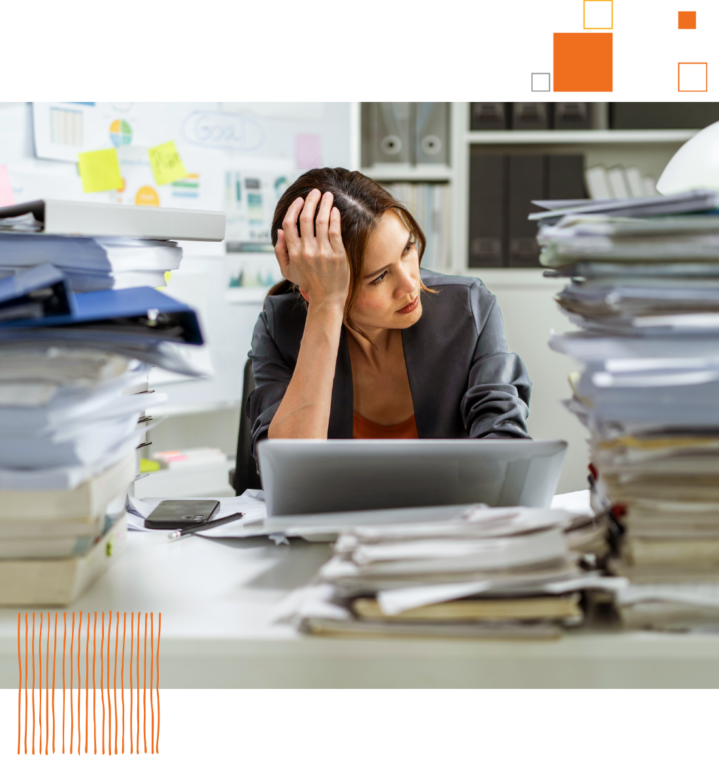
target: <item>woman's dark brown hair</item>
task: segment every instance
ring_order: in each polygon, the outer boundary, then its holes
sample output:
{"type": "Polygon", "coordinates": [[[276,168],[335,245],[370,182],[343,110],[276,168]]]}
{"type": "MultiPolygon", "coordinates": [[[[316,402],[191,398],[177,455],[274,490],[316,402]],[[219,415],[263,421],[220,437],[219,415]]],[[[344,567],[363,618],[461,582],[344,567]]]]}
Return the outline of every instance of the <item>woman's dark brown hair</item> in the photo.
{"type": "MultiPolygon", "coordinates": [[[[414,238],[421,262],[426,245],[426,238],[417,222],[405,206],[378,184],[361,173],[340,168],[323,168],[308,171],[296,180],[284,193],[278,202],[271,227],[271,236],[273,247],[277,244],[278,234],[290,204],[299,197],[305,198],[315,188],[323,194],[328,191],[332,193],[334,198],[333,205],[340,211],[342,239],[350,266],[350,291],[345,322],[349,327],[364,336],[362,332],[354,326],[350,316],[361,289],[365,250],[369,237],[387,211],[394,210],[400,217],[414,238]]],[[[296,287],[286,279],[271,288],[268,295],[275,295],[288,292],[296,287]]],[[[420,282],[421,290],[432,290],[427,288],[420,282]]]]}

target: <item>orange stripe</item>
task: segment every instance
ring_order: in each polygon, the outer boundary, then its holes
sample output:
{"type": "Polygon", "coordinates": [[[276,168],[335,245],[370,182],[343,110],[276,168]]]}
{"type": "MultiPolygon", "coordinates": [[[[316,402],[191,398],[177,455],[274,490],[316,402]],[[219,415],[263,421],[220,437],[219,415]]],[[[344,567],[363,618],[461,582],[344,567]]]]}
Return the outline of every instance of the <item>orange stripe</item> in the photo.
{"type": "Polygon", "coordinates": [[[48,691],[47,682],[48,674],[50,671],[50,610],[47,613],[47,638],[45,648],[45,690],[48,691]]]}
{"type": "Polygon", "coordinates": [[[80,664],[81,644],[82,613],[80,611],[78,631],[78,702],[77,706],[78,718],[78,756],[81,751],[81,719],[80,715],[81,699],[81,668],[80,664]]]}
{"type": "MultiPolygon", "coordinates": [[[[27,685],[28,665],[27,661],[28,657],[28,614],[26,611],[25,618],[25,716],[24,739],[24,754],[27,754],[27,724],[28,716],[27,693],[27,685]]],[[[33,665],[34,663],[34,656],[33,658],[33,665]]],[[[34,695],[33,697],[33,703],[34,701],[34,695]]]]}
{"type": "Polygon", "coordinates": [[[75,610],[72,613],[72,633],[70,636],[70,690],[72,690],[72,648],[75,643],[75,610]]]}
{"type": "MultiPolygon", "coordinates": [[[[90,648],[90,610],[87,613],[87,639],[85,642],[85,690],[87,691],[90,687],[90,656],[89,652],[90,648]]],[[[92,738],[92,728],[90,728],[90,738],[92,738]]]]}
{"type": "Polygon", "coordinates": [[[126,621],[126,611],[123,614],[123,640],[121,664],[121,692],[122,714],[122,732],[121,751],[124,755],[124,741],[125,719],[124,690],[124,669],[125,647],[126,621]]]}
{"type": "Polygon", "coordinates": [[[118,754],[117,748],[118,726],[117,707],[116,684],[117,662],[117,657],[119,634],[119,611],[116,614],[116,637],[114,661],[114,673],[113,682],[114,700],[115,722],[115,754],[118,754]]]}
{"type": "Polygon", "coordinates": [[[100,620],[102,623],[102,634],[100,637],[100,691],[105,687],[103,673],[103,660],[105,656],[104,652],[105,646],[105,611],[103,611],[100,620]]]}
{"type": "Polygon", "coordinates": [[[150,617],[150,690],[152,690],[152,673],[156,670],[154,669],[155,665],[154,663],[155,659],[155,646],[154,644],[155,630],[153,626],[153,618],[151,612],[150,617]]]}
{"type": "Polygon", "coordinates": [[[109,611],[108,615],[107,630],[107,690],[110,691],[110,642],[112,639],[112,611],[109,611]]]}
{"type": "Polygon", "coordinates": [[[35,612],[33,612],[32,641],[32,668],[33,672],[32,677],[32,713],[33,711],[32,720],[32,754],[35,754],[35,721],[36,723],[35,712],[34,683],[35,681],[35,660],[34,655],[35,647],[34,643],[35,625],[35,612]]]}
{"type": "Polygon", "coordinates": [[[39,639],[38,651],[39,649],[39,753],[42,754],[42,641],[42,631],[44,614],[41,611],[40,616],[39,639]]]}
{"type": "Polygon", "coordinates": [[[95,622],[92,628],[92,691],[97,690],[95,687],[95,642],[97,634],[97,611],[95,611],[95,622]]]}
{"type": "Polygon", "coordinates": [[[158,717],[157,726],[156,749],[156,753],[159,754],[160,717],[160,706],[159,683],[159,653],[160,645],[161,623],[161,614],[159,611],[158,616],[158,635],[157,652],[156,675],[157,697],[157,703],[158,717]]]}
{"type": "Polygon", "coordinates": [[[20,624],[22,620],[22,615],[18,610],[17,619],[17,661],[19,680],[18,678],[17,687],[18,691],[22,691],[22,652],[20,649],[20,624]]]}
{"type": "Polygon", "coordinates": [[[66,635],[66,612],[63,612],[63,661],[62,665],[63,687],[63,695],[62,735],[62,753],[65,754],[65,657],[66,635]]]}
{"type": "Polygon", "coordinates": [[[142,654],[142,690],[145,691],[147,690],[147,612],[145,612],[145,640],[143,649],[142,654]]]}
{"type": "Polygon", "coordinates": [[[52,736],[53,754],[55,751],[55,712],[54,708],[55,696],[55,683],[56,661],[57,631],[57,623],[58,615],[55,611],[54,633],[53,660],[52,706],[52,736]]]}
{"type": "Polygon", "coordinates": [[[133,655],[134,633],[134,612],[131,612],[131,638],[130,661],[129,667],[130,669],[130,751],[133,755],[133,723],[132,719],[133,709],[133,691],[132,668],[133,655]]]}

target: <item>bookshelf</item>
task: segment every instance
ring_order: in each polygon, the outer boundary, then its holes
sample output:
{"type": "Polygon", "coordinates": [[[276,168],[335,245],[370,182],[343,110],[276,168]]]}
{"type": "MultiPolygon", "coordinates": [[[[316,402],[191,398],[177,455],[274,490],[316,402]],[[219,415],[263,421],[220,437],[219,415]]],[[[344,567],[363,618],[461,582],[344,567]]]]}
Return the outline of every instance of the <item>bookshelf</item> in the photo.
{"type": "MultiPolygon", "coordinates": [[[[697,130],[611,130],[604,128],[575,130],[521,131],[470,131],[470,104],[466,102],[450,102],[450,165],[431,165],[385,164],[362,168],[359,145],[355,154],[357,167],[366,175],[380,182],[449,183],[452,204],[452,217],[449,243],[453,273],[491,278],[491,283],[506,286],[539,286],[542,282],[540,269],[493,269],[471,270],[467,265],[469,214],[469,159],[471,151],[504,152],[529,151],[547,153],[583,152],[587,165],[603,164],[609,166],[620,164],[638,165],[644,174],[658,177],[666,163],[682,144],[696,134],[697,130]]],[[[355,124],[354,131],[357,137],[362,135],[360,103],[354,102],[351,112],[355,124]]]]}

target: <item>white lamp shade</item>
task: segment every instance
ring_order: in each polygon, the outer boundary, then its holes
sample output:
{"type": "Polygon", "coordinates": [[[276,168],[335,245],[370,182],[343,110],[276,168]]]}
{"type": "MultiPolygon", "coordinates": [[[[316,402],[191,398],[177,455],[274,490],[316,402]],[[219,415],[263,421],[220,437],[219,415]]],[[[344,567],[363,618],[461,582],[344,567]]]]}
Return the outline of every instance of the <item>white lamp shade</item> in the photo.
{"type": "Polygon", "coordinates": [[[661,194],[666,195],[682,192],[692,189],[712,189],[719,190],[719,121],[703,129],[683,145],[670,160],[657,183],[657,189],[661,194]]]}

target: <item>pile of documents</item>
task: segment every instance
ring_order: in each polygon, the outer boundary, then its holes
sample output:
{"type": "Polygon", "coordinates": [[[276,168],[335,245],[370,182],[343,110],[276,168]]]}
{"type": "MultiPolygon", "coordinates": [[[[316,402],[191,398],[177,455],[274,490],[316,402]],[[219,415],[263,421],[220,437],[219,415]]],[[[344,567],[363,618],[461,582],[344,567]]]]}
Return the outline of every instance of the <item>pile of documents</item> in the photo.
{"type": "Polygon", "coordinates": [[[592,543],[585,531],[572,541],[577,530],[597,528],[595,520],[557,509],[517,508],[490,508],[480,505],[457,519],[435,522],[359,526],[337,538],[334,557],[322,567],[315,582],[294,594],[289,607],[293,619],[302,631],[314,634],[351,637],[388,636],[451,638],[550,638],[560,636],[563,627],[582,623],[581,593],[589,589],[604,589],[611,580],[583,567],[583,556],[572,545],[592,543]]]}
{"type": "Polygon", "coordinates": [[[631,579],[631,586],[617,592],[617,604],[628,625],[659,628],[680,628],[719,623],[717,588],[719,581],[719,349],[719,215],[719,194],[701,190],[643,201],[612,201],[613,211],[596,202],[594,212],[573,214],[571,208],[547,212],[533,216],[554,222],[540,229],[541,262],[554,269],[545,275],[573,279],[556,297],[562,311],[582,330],[552,337],[549,346],[584,363],[584,371],[572,378],[573,397],[565,405],[589,428],[594,508],[612,512],[616,552],[609,562],[610,570],[631,579]]]}
{"type": "MultiPolygon", "coordinates": [[[[30,222],[12,227],[6,224],[0,236],[0,605],[69,604],[119,555],[126,535],[125,497],[137,474],[137,452],[154,420],[146,412],[166,401],[166,395],[148,391],[148,375],[153,364],[187,375],[198,375],[181,348],[204,343],[194,310],[147,285],[159,284],[155,278],[138,277],[141,286],[106,290],[91,289],[118,285],[117,275],[161,273],[179,266],[182,251],[172,242],[137,239],[107,239],[47,234],[48,220],[42,222],[43,231],[31,232],[30,222]]],[[[100,223],[111,231],[115,206],[101,206],[100,223]]]]}

